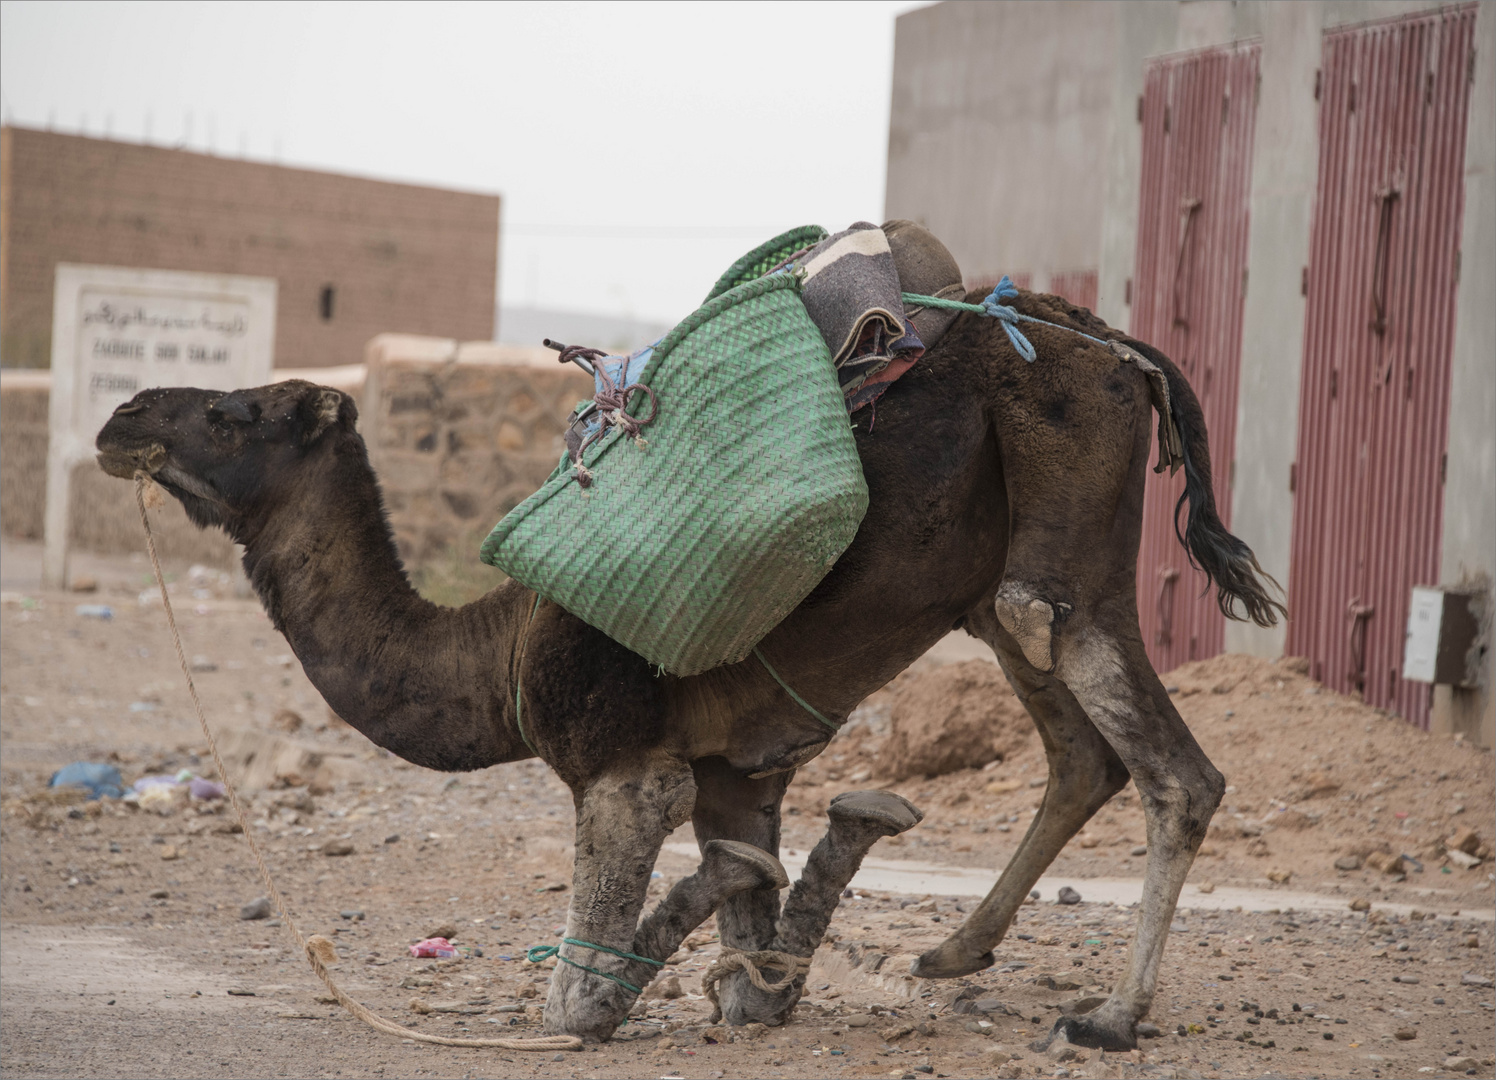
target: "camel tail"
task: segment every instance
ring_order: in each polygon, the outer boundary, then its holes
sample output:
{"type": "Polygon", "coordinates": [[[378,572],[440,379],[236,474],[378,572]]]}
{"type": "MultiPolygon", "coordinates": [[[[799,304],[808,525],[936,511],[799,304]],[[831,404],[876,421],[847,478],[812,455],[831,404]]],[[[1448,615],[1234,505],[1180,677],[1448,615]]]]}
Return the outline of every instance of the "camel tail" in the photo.
{"type": "Polygon", "coordinates": [[[1251,621],[1261,627],[1275,626],[1279,616],[1287,617],[1286,607],[1276,597],[1282,595],[1281,585],[1262,568],[1249,546],[1227,530],[1220,519],[1213,491],[1211,465],[1205,421],[1199,401],[1182,373],[1164,354],[1145,344],[1131,340],[1127,342],[1163,370],[1169,387],[1171,413],[1182,442],[1186,488],[1173,509],[1176,536],[1187,551],[1192,566],[1203,571],[1216,588],[1218,608],[1229,619],[1251,621]],[[1188,503],[1188,513],[1182,529],[1179,517],[1188,503]]]}

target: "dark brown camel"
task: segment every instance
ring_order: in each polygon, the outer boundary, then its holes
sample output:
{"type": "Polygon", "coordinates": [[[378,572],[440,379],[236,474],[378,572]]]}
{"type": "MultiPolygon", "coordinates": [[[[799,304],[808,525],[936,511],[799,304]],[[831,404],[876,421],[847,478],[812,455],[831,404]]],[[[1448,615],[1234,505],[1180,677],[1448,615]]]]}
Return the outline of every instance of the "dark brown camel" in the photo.
{"type": "MultiPolygon", "coordinates": [[[[656,677],[645,661],[550,602],[541,604],[527,630],[535,595],[511,581],[461,609],[438,607],[415,594],[397,556],[350,398],[333,389],[291,382],[227,394],[197,389],[149,389],[118,409],[97,439],[101,466],[122,478],[144,468],[184,505],[198,526],[219,526],[245,547],[245,567],[264,605],[330,706],[376,743],[419,766],[459,772],[532,757],[516,727],[516,687],[523,685],[525,726],[540,755],[574,791],[577,860],[567,937],[662,961],[714,910],[725,947],[811,955],[842,892],[873,842],[916,825],[920,813],[890,792],[853,792],[831,805],[829,829],[781,908],[785,875],[777,860],[781,798],[796,768],[825,749],[831,735],[753,659],[688,678],[656,677]],[[703,848],[703,865],[640,921],[651,869],[665,836],[689,819],[703,848]]],[[[1177,895],[1222,794],[1223,781],[1184,725],[1145,656],[1135,607],[1134,576],[1151,431],[1150,386],[1136,364],[1071,333],[1026,326],[1040,359],[1024,363],[994,320],[963,313],[938,344],[878,402],[876,423],[855,429],[872,503],[854,543],[809,598],[762,642],[762,651],[790,686],[828,717],[840,720],[955,627],[987,641],[1035,721],[1049,757],[1049,781],[1039,813],[992,891],[949,939],[917,960],[916,975],[955,978],[987,968],[1021,901],[1066,842],[1131,776],[1146,809],[1149,854],[1142,908],[1126,973],[1099,1009],[1055,1026],[1074,1043],[1112,1049],[1135,1046],[1135,1023],[1148,1012],[1177,895]]],[[[1054,296],[1022,294],[1018,310],[1127,344],[1166,372],[1187,473],[1187,547],[1217,585],[1220,604],[1268,625],[1276,615],[1250,550],[1223,528],[1213,505],[1205,427],[1196,397],[1167,358],[1054,296]]],[[[632,991],[570,965],[556,967],[545,1014],[547,1030],[606,1040],[634,1002],[632,991]]],[[[740,971],[721,984],[726,1021],[784,1023],[805,980],[776,995],[756,989],[740,971]]],[[[567,944],[562,955],[643,986],[654,966],[567,944]]]]}

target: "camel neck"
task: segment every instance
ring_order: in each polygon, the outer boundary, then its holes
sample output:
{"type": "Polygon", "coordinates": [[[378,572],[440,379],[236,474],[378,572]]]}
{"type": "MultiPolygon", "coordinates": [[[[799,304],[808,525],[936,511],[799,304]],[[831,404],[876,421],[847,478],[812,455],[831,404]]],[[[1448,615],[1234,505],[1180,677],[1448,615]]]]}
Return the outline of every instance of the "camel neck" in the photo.
{"type": "Polygon", "coordinates": [[[245,568],[274,625],[284,634],[309,678],[337,714],[376,743],[412,763],[454,772],[531,756],[515,728],[508,673],[523,614],[524,590],[503,587],[460,609],[441,607],[421,597],[411,584],[399,558],[361,438],[353,435],[319,444],[297,475],[305,480],[290,497],[282,490],[273,509],[247,515],[233,531],[245,547],[245,568]]]}

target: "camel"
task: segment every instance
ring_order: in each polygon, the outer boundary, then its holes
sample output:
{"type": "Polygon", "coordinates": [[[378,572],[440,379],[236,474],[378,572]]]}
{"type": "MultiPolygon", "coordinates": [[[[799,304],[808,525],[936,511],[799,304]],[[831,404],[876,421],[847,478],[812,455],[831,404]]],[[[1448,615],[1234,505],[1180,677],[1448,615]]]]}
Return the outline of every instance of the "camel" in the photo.
{"type": "Polygon", "coordinates": [[[948,939],[916,960],[915,976],[954,979],[989,967],[1020,904],[1063,846],[1131,778],[1146,810],[1148,857],[1143,901],[1126,970],[1103,1005],[1086,1015],[1061,1017],[1048,1037],[1115,1051],[1136,1046],[1135,1024],[1149,1012],[1178,895],[1225,785],[1183,722],[1146,657],[1135,604],[1135,571],[1155,397],[1141,367],[1156,366],[1168,380],[1167,412],[1180,437],[1189,514],[1180,539],[1214,584],[1222,611],[1270,626],[1282,610],[1249,548],[1224,528],[1215,509],[1203,413],[1186,380],[1166,357],[1057,296],[1023,292],[1013,303],[1020,312],[1127,347],[1116,351],[1050,326],[1025,325],[1039,360],[1025,363],[995,320],[964,313],[877,405],[876,423],[855,425],[871,505],[854,542],[812,594],[759,645],[783,684],[755,657],[687,678],[658,674],[639,656],[512,580],[459,609],[428,603],[410,585],[392,540],[351,397],[301,380],[228,393],[186,388],[145,390],[117,409],[96,439],[101,467],[119,478],[144,470],[182,503],[197,526],[221,528],[244,547],[243,565],[266,610],[331,708],[380,747],[425,768],[457,772],[540,756],[572,789],[577,810],[573,899],[544,1014],[546,1031],[608,1040],[647,983],[690,931],[715,912],[724,949],[791,954],[764,966],[765,992],[741,969],[721,980],[720,1009],[727,1024],[784,1024],[802,993],[805,967],[863,856],[878,839],[915,827],[922,813],[890,791],[849,792],[830,804],[828,827],[792,891],[778,859],[781,799],[796,769],[825,749],[833,733],[788,694],[786,685],[835,723],[955,628],[987,642],[1034,721],[1048,756],[1048,783],[1037,815],[991,892],[948,939]],[[651,870],[666,836],[689,819],[701,846],[701,865],[641,919],[651,870]]]}

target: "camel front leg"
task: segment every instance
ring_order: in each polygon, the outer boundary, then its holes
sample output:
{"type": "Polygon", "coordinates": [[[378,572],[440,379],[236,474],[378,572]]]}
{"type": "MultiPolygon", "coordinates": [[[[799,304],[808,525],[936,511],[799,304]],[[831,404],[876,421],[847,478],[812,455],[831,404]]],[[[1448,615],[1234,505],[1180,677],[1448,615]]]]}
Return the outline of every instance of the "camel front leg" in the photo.
{"type": "MultiPolygon", "coordinates": [[[[575,1034],[590,1042],[606,1040],[626,1016],[637,995],[636,989],[648,983],[658,968],[654,965],[613,955],[633,952],[650,876],[665,837],[688,818],[697,793],[689,764],[663,750],[651,750],[616,762],[588,783],[577,800],[576,847],[572,899],[564,938],[587,945],[562,942],[545,1009],[544,1027],[548,1033],[575,1034]],[[613,953],[588,947],[601,945],[613,953]]],[[[663,961],[673,949],[650,959],[663,961]]]]}
{"type": "MultiPolygon", "coordinates": [[[[807,958],[819,943],[843,891],[874,841],[913,827],[923,816],[902,798],[887,792],[858,792],[841,795],[831,804],[829,832],[812,853],[781,914],[778,895],[764,890],[742,891],[725,901],[716,915],[723,948],[749,952],[772,950],[807,958]]],[[[779,851],[781,802],[793,771],[752,780],[721,757],[694,762],[698,796],[692,824],[705,853],[725,838],[746,842],[773,854],[779,851]]],[[[801,995],[804,978],[780,993],[767,993],[755,987],[746,971],[739,969],[726,974],[717,986],[723,1019],[734,1026],[758,1021],[770,1025],[783,1024],[801,995]]],[[[785,972],[771,967],[762,972],[769,983],[780,981],[785,972]]]]}

